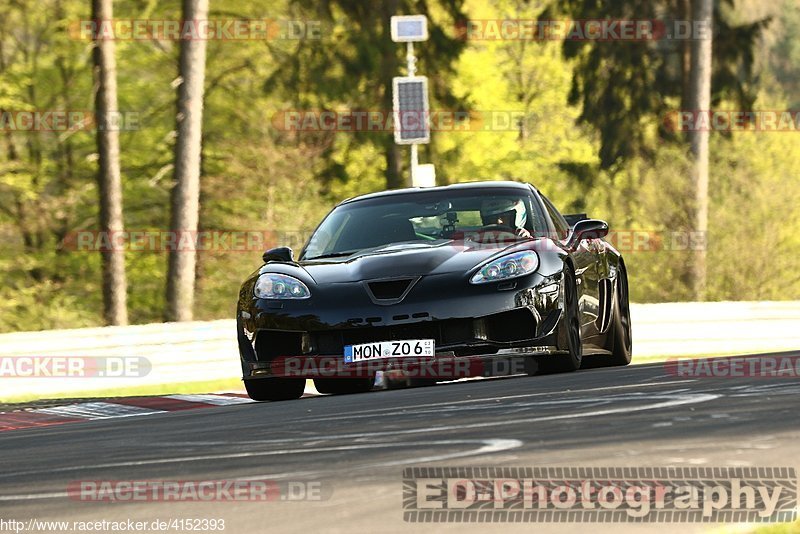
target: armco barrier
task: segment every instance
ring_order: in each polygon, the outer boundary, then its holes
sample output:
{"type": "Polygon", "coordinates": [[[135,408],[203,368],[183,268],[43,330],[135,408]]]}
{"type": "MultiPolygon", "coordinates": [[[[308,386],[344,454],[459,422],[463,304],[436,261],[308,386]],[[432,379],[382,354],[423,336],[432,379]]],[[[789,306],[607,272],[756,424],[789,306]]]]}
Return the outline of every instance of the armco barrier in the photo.
{"type": "MultiPolygon", "coordinates": [[[[71,392],[83,392],[166,384],[175,384],[240,377],[234,320],[220,320],[205,322],[153,324],[124,327],[113,327],[0,334],[0,358],[62,356],[97,358],[146,358],[152,367],[145,376],[74,378],[33,378],[0,376],[0,402],[26,395],[34,395],[41,398],[67,395],[71,392]]],[[[634,341],[634,361],[660,356],[684,356],[718,354],[740,354],[800,349],[800,301],[786,302],[738,302],[635,304],[631,306],[634,341]]]]}

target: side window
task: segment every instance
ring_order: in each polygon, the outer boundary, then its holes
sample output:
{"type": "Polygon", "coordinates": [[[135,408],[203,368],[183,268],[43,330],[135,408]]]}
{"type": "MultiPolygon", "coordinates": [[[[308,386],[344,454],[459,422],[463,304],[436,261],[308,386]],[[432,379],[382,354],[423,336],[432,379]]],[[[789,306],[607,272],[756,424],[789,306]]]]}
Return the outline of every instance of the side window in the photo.
{"type": "Polygon", "coordinates": [[[528,215],[526,225],[526,230],[530,231],[533,235],[538,236],[547,231],[547,225],[540,214],[540,210],[535,208],[535,200],[530,196],[526,196],[525,201],[526,208],[528,215]]]}
{"type": "Polygon", "coordinates": [[[555,227],[558,239],[563,240],[568,236],[570,230],[569,226],[563,217],[548,199],[544,195],[540,195],[543,201],[546,209],[555,227]]]}

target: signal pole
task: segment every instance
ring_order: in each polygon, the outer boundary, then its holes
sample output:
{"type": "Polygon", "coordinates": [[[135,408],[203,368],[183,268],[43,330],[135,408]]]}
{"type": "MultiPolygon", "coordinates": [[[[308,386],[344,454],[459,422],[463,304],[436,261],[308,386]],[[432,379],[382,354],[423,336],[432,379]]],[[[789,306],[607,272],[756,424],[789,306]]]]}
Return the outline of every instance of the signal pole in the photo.
{"type": "Polygon", "coordinates": [[[402,145],[410,145],[410,164],[411,184],[415,187],[430,187],[435,185],[435,167],[431,164],[419,165],[418,145],[430,143],[429,103],[428,96],[428,81],[426,77],[416,75],[416,60],[413,42],[421,42],[428,39],[427,20],[424,15],[413,15],[411,16],[392,16],[391,21],[391,34],[393,42],[406,42],[407,76],[393,78],[393,114],[395,143],[402,145]]]}
{"type": "MultiPolygon", "coordinates": [[[[410,169],[412,186],[416,186],[417,169],[419,164],[418,157],[418,144],[415,143],[410,145],[410,169]]],[[[414,77],[416,74],[416,64],[417,60],[414,53],[414,45],[412,41],[408,41],[407,44],[407,53],[406,57],[407,63],[407,73],[408,77],[414,77]]]]}

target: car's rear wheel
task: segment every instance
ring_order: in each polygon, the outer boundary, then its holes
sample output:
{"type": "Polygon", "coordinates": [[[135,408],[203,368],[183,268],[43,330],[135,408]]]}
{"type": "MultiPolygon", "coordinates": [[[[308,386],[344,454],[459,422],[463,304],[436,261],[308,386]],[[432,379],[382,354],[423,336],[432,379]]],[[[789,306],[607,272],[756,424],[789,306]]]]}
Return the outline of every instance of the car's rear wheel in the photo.
{"type": "Polygon", "coordinates": [[[374,383],[374,378],[370,377],[364,378],[314,378],[314,385],[318,392],[326,394],[349,394],[369,392],[372,388],[374,383]]]}
{"type": "Polygon", "coordinates": [[[277,401],[298,399],[302,396],[305,386],[305,378],[269,378],[267,379],[249,379],[244,381],[246,391],[251,399],[258,401],[277,401]]]}
{"type": "Polygon", "coordinates": [[[564,272],[564,299],[565,303],[564,316],[564,326],[566,333],[567,354],[535,357],[533,366],[529,366],[529,375],[532,371],[536,374],[545,374],[574,371],[580,368],[582,359],[582,343],[580,331],[580,321],[577,291],[574,273],[570,265],[565,265],[564,272]]]}

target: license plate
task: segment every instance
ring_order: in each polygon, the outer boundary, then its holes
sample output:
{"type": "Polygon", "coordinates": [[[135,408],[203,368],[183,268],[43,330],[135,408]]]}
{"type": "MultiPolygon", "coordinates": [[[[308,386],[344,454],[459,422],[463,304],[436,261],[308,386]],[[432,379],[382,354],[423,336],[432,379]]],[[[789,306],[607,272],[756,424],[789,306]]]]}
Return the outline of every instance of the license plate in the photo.
{"type": "Polygon", "coordinates": [[[435,344],[433,339],[388,341],[351,345],[344,346],[344,359],[345,363],[352,363],[382,359],[413,357],[433,357],[435,350],[435,344]]]}

